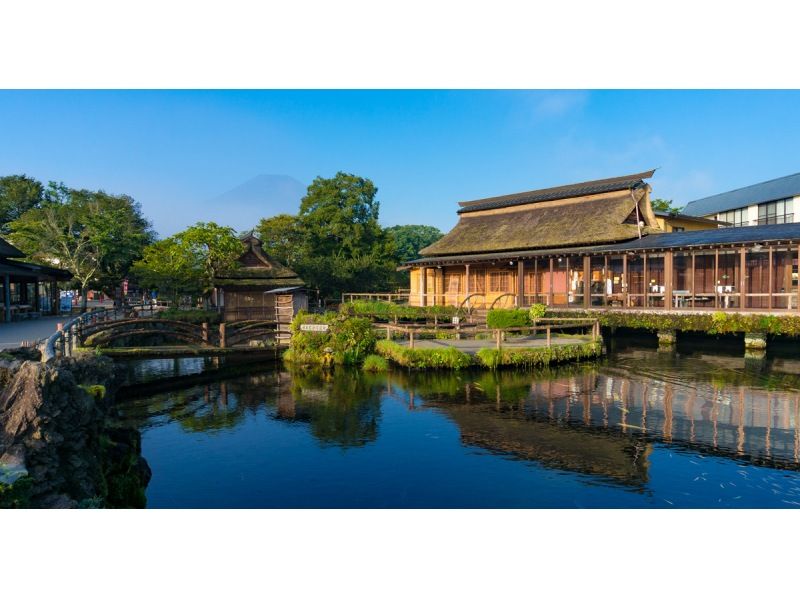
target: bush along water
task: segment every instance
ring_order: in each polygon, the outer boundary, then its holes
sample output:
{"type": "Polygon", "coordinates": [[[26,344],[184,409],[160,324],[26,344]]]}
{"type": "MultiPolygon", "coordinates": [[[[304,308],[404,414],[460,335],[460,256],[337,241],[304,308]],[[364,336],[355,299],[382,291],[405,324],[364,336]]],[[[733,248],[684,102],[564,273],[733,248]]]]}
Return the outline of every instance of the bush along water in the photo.
{"type": "Polygon", "coordinates": [[[379,340],[376,344],[376,352],[395,364],[412,369],[462,369],[474,366],[495,369],[501,367],[534,368],[564,362],[594,358],[602,355],[602,343],[598,341],[548,347],[503,349],[481,348],[475,356],[464,353],[453,347],[438,349],[413,349],[388,340],[379,340]]]}
{"type": "Polygon", "coordinates": [[[389,362],[383,357],[376,354],[368,355],[362,367],[363,371],[374,372],[386,372],[389,368],[389,362]]]}
{"type": "Polygon", "coordinates": [[[704,314],[683,314],[604,312],[556,312],[548,312],[549,317],[596,317],[602,326],[639,329],[654,331],[665,330],[675,330],[683,332],[704,332],[710,334],[723,334],[752,332],[800,337],[800,317],[716,312],[704,314]]]}
{"type": "Polygon", "coordinates": [[[526,309],[492,309],[487,314],[486,323],[489,328],[500,329],[531,326],[530,312],[526,309]]]}
{"type": "Polygon", "coordinates": [[[310,314],[301,311],[295,317],[290,328],[292,333],[290,348],[284,355],[284,360],[292,363],[329,366],[335,364],[359,365],[374,351],[376,338],[370,319],[359,317],[351,317],[335,312],[330,312],[323,314],[310,314]],[[327,331],[308,331],[300,329],[303,324],[318,324],[327,325],[327,331]]]}

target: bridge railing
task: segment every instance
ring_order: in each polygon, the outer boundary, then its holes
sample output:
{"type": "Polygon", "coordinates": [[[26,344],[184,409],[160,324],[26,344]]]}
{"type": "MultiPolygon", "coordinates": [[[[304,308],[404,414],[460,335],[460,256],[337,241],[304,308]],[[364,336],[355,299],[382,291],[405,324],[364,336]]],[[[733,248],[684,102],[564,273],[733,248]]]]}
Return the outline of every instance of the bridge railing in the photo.
{"type": "Polygon", "coordinates": [[[103,308],[81,314],[59,325],[58,330],[40,345],[41,357],[42,362],[47,362],[58,357],[71,356],[77,345],[81,327],[92,323],[114,319],[124,316],[124,312],[116,308],[103,308]]]}

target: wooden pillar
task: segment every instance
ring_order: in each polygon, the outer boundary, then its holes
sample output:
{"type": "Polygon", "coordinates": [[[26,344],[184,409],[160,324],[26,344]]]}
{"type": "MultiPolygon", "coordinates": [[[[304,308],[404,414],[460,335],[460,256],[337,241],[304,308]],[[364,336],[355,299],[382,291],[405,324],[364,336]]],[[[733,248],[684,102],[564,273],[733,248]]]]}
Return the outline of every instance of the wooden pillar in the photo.
{"type": "Polygon", "coordinates": [[[209,326],[208,322],[203,322],[202,325],[202,339],[204,343],[208,343],[209,339],[209,326]]]}
{"type": "Polygon", "coordinates": [[[691,298],[691,306],[693,310],[695,306],[695,287],[696,265],[696,257],[694,251],[692,251],[691,258],[691,282],[690,286],[691,298]]]}
{"type": "Polygon", "coordinates": [[[774,251],[773,246],[768,246],[768,294],[768,309],[771,311],[773,307],[773,303],[772,299],[774,282],[773,251],[774,251]]]}
{"type": "Polygon", "coordinates": [[[643,256],[643,274],[644,290],[643,307],[649,307],[649,303],[650,281],[647,256],[646,252],[643,256]]]}
{"type": "Polygon", "coordinates": [[[226,326],[224,322],[219,324],[219,344],[220,348],[226,348],[226,326]]]}
{"type": "Polygon", "coordinates": [[[622,257],[623,261],[622,285],[622,299],[623,309],[628,308],[628,287],[627,264],[627,254],[623,253],[622,257]]]}
{"type": "Polygon", "coordinates": [[[4,318],[6,322],[11,322],[11,304],[10,281],[10,277],[7,273],[4,276],[4,308],[5,306],[4,318]]]}
{"type": "Polygon", "coordinates": [[[602,283],[602,288],[603,306],[608,306],[607,281],[609,275],[608,266],[609,268],[608,259],[607,253],[604,257],[604,265],[602,283]]]}
{"type": "Polygon", "coordinates": [[[591,298],[591,279],[590,281],[591,273],[591,259],[589,255],[583,257],[584,283],[584,308],[589,308],[591,304],[590,302],[591,298]]]}
{"type": "Polygon", "coordinates": [[[720,285],[719,274],[719,251],[718,247],[715,251],[715,261],[714,278],[715,300],[715,308],[719,308],[719,291],[718,289],[720,285]]]}
{"type": "MultiPolygon", "coordinates": [[[[539,288],[538,275],[538,258],[534,258],[534,275],[533,279],[534,283],[532,292],[534,296],[534,303],[539,303],[539,298],[538,296],[541,291],[539,288]]],[[[800,252],[800,247],[798,251],[800,252]]]]}
{"type": "Polygon", "coordinates": [[[671,251],[667,251],[664,255],[664,303],[665,309],[670,310],[672,309],[672,305],[673,299],[672,295],[673,285],[673,255],[671,251]]]}
{"type": "Polygon", "coordinates": [[[470,284],[469,280],[470,276],[470,266],[469,263],[465,264],[465,278],[464,291],[465,299],[469,296],[470,292],[470,284]]]}
{"type": "Polygon", "coordinates": [[[746,251],[745,247],[740,247],[740,274],[739,278],[740,292],[740,309],[744,309],[746,305],[746,251]]]}
{"type": "Polygon", "coordinates": [[[34,298],[33,311],[38,312],[40,308],[40,298],[39,283],[38,278],[34,283],[34,298]]]}
{"type": "Polygon", "coordinates": [[[554,266],[554,258],[550,257],[549,260],[549,280],[548,301],[548,305],[551,306],[553,305],[553,282],[554,278],[553,274],[554,266]]]}
{"type": "Polygon", "coordinates": [[[427,306],[427,268],[421,266],[420,271],[420,306],[427,306]]]}
{"type": "Polygon", "coordinates": [[[524,262],[520,259],[517,263],[517,307],[519,308],[523,307],[524,303],[524,262]]]}

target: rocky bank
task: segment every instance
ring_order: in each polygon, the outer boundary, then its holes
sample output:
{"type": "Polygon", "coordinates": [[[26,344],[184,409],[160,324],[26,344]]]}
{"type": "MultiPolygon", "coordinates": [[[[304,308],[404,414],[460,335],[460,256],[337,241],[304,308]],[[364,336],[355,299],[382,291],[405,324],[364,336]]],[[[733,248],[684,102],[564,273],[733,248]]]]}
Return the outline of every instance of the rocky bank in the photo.
{"type": "Polygon", "coordinates": [[[47,363],[40,363],[37,350],[19,350],[0,352],[0,506],[9,507],[144,507],[144,490],[150,478],[150,470],[140,453],[140,438],[137,430],[115,428],[107,413],[115,390],[115,366],[110,358],[84,354],[47,363]]]}

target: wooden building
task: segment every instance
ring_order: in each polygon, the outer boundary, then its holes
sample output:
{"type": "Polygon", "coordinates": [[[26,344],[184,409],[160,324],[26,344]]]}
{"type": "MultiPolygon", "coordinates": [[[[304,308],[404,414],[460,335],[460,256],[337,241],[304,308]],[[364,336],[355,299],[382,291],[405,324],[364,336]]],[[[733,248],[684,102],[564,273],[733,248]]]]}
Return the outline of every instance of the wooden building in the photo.
{"type": "Polygon", "coordinates": [[[221,310],[225,321],[254,320],[272,320],[287,324],[300,309],[308,309],[308,300],[304,281],[293,271],[265,253],[262,248],[262,241],[251,232],[241,239],[245,249],[238,261],[238,267],[221,275],[215,281],[215,291],[216,303],[221,310]]]}
{"type": "Polygon", "coordinates": [[[717,228],[728,225],[727,223],[709,218],[690,216],[680,213],[676,213],[664,211],[654,210],[655,217],[660,228],[665,232],[680,232],[698,230],[705,230],[717,228]]]}
{"type": "Polygon", "coordinates": [[[435,243],[421,251],[422,257],[403,266],[411,270],[411,305],[469,305],[477,307],[507,307],[542,303],[556,308],[727,309],[795,313],[799,308],[798,257],[800,250],[800,224],[782,224],[753,227],[729,227],[666,233],[660,228],[650,204],[649,172],[460,203],[460,219],[455,228],[435,243]]]}
{"type": "Polygon", "coordinates": [[[35,317],[44,314],[59,314],[59,294],[58,281],[68,281],[72,279],[72,274],[66,270],[20,261],[13,258],[24,258],[25,254],[4,240],[0,238],[0,281],[2,285],[2,305],[0,305],[0,321],[4,322],[35,317]]]}

